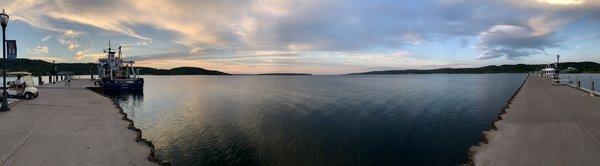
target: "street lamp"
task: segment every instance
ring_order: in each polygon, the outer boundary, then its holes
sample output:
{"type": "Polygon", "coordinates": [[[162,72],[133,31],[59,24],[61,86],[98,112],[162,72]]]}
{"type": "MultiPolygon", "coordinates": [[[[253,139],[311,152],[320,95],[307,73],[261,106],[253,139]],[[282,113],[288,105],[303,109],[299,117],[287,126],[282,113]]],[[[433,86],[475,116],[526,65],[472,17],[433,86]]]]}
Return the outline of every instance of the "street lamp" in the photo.
{"type": "Polygon", "coordinates": [[[4,8],[1,14],[0,12],[0,23],[2,27],[3,40],[3,89],[1,106],[0,111],[9,111],[7,98],[8,94],[6,90],[6,66],[7,62],[6,57],[6,34],[5,34],[7,23],[8,25],[9,16],[5,13],[4,8]]]}

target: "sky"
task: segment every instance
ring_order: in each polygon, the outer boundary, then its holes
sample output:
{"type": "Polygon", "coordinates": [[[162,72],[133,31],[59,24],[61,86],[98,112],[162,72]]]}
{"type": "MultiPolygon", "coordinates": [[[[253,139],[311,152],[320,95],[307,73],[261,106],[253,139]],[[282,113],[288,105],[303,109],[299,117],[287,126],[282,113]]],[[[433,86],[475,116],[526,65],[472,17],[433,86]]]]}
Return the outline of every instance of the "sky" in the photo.
{"type": "Polygon", "coordinates": [[[553,62],[557,54],[561,54],[561,61],[587,61],[600,62],[600,0],[368,0],[172,0],[0,0],[0,5],[10,17],[7,29],[7,39],[17,39],[19,57],[60,62],[96,62],[98,58],[103,57],[102,50],[107,47],[109,39],[114,47],[122,46],[125,59],[137,61],[135,65],[169,69],[175,67],[190,66],[241,74],[286,72],[293,73],[340,74],[380,70],[405,69],[427,69],[449,67],[456,68],[508,64],[543,64],[553,62]]]}

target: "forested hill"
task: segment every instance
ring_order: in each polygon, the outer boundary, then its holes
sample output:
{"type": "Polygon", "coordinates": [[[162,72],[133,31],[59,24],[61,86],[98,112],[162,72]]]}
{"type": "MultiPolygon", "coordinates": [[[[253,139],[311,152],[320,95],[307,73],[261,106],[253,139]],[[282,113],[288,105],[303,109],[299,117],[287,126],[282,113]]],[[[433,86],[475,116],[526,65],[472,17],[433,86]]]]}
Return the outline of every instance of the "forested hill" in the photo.
{"type": "MultiPolygon", "coordinates": [[[[423,70],[410,69],[408,70],[396,70],[374,71],[359,73],[351,73],[354,74],[432,74],[436,73],[457,74],[497,73],[525,73],[537,70],[539,70],[545,66],[545,64],[518,64],[514,65],[489,66],[474,68],[446,68],[423,70]]],[[[210,70],[194,67],[181,67],[170,69],[160,69],[148,67],[136,67],[140,69],[140,74],[147,75],[230,75],[230,74],[214,70],[210,70]]],[[[9,60],[7,64],[8,71],[27,71],[37,75],[41,74],[45,75],[52,71],[54,67],[53,63],[41,60],[19,59],[14,60],[9,60]]],[[[96,64],[92,63],[56,63],[57,71],[70,71],[77,75],[89,75],[90,71],[95,74],[97,73],[96,64]]],[[[591,73],[600,73],[600,64],[593,62],[566,62],[559,65],[561,70],[570,67],[576,68],[578,72],[591,73]]],[[[274,75],[283,73],[267,73],[266,75],[270,74],[274,75]]],[[[4,62],[0,59],[0,65],[4,62]]]]}
{"type": "MultiPolygon", "coordinates": [[[[41,60],[19,59],[14,60],[8,60],[7,67],[8,71],[25,71],[33,73],[35,76],[40,74],[45,75],[53,71],[54,67],[53,63],[41,60]]],[[[230,75],[227,73],[213,70],[209,70],[201,68],[193,67],[181,67],[170,69],[161,69],[146,67],[136,67],[140,70],[140,74],[147,75],[230,75]]],[[[90,71],[95,74],[97,74],[97,65],[93,63],[56,63],[56,68],[60,71],[67,71],[72,72],[76,75],[89,75],[90,71]]],[[[0,59],[0,63],[1,65],[4,61],[0,59]]]]}
{"type": "MultiPolygon", "coordinates": [[[[474,68],[446,68],[423,70],[412,69],[406,70],[395,70],[373,71],[361,73],[351,73],[351,75],[386,74],[434,74],[438,73],[453,74],[467,74],[490,73],[526,73],[542,69],[546,64],[517,64],[515,65],[511,65],[489,66],[474,68]]],[[[600,64],[593,62],[567,62],[565,63],[559,63],[559,69],[563,70],[569,67],[573,67],[577,69],[577,72],[591,73],[595,73],[600,72],[600,64]]]]}

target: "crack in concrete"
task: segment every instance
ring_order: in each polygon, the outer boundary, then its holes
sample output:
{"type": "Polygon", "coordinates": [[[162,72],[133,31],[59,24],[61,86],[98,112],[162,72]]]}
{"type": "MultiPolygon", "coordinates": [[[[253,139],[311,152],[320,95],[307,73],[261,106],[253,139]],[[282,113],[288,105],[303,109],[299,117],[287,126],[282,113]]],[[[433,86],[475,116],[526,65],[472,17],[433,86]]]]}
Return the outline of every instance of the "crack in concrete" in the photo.
{"type": "MultiPolygon", "coordinates": [[[[2,165],[6,165],[7,163],[16,153],[18,151],[30,140],[32,136],[36,134],[41,127],[45,125],[48,120],[49,119],[55,115],[56,114],[51,114],[51,116],[46,117],[36,128],[31,134],[29,134],[27,138],[22,142],[20,144],[9,156],[2,164],[2,165]]],[[[58,108],[58,107],[56,107],[51,111],[56,112],[58,108]]]]}
{"type": "MultiPolygon", "coordinates": [[[[564,105],[567,107],[567,108],[569,112],[576,120],[575,122],[585,131],[589,134],[593,136],[598,143],[600,144],[600,138],[596,135],[593,132],[585,123],[586,122],[581,121],[581,119],[573,112],[571,104],[563,102],[560,103],[564,105]]],[[[565,100],[561,100],[559,101],[563,101],[565,100]]]]}

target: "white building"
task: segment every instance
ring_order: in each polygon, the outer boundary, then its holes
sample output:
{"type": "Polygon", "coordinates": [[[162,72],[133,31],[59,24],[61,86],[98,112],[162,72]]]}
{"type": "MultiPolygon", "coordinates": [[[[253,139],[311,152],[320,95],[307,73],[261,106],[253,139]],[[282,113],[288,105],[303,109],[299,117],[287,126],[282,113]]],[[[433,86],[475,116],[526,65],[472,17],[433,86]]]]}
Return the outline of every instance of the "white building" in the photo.
{"type": "Polygon", "coordinates": [[[547,68],[542,69],[542,76],[549,78],[555,78],[556,74],[556,69],[549,67],[547,68]]]}

